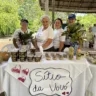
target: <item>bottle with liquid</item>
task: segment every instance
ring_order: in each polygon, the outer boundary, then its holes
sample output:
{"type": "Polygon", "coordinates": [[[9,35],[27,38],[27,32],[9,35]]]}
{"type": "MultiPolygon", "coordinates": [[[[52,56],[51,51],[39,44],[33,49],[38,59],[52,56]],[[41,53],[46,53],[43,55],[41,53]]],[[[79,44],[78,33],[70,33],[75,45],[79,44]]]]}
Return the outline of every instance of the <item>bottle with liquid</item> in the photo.
{"type": "Polygon", "coordinates": [[[74,49],[75,48],[71,47],[69,49],[69,60],[72,60],[74,57],[74,49]]]}
{"type": "Polygon", "coordinates": [[[78,48],[76,54],[76,59],[79,60],[81,59],[81,50],[82,49],[78,48]]]}

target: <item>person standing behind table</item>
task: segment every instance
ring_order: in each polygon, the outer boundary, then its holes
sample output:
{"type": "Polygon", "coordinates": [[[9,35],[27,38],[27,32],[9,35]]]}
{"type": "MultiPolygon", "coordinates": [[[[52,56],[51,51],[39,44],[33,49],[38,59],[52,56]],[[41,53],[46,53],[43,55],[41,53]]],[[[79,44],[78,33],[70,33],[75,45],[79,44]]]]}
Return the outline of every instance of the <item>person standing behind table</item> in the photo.
{"type": "Polygon", "coordinates": [[[28,20],[24,19],[23,18],[20,22],[21,28],[16,30],[13,35],[13,43],[16,48],[19,48],[21,44],[19,36],[19,33],[23,33],[22,34],[26,33],[30,33],[30,29],[28,29],[28,20]]]}
{"type": "Polygon", "coordinates": [[[40,28],[36,34],[36,40],[35,45],[36,49],[39,49],[40,46],[42,46],[43,50],[48,52],[49,51],[53,51],[53,41],[52,43],[54,36],[54,35],[52,27],[50,25],[50,20],[49,16],[45,15],[46,16],[42,16],[41,21],[41,22],[43,26],[41,27],[40,28]]]}
{"type": "Polygon", "coordinates": [[[96,24],[94,24],[93,28],[92,26],[92,31],[94,34],[95,36],[96,34],[96,24]]]}
{"type": "MultiPolygon", "coordinates": [[[[74,24],[76,20],[76,15],[74,14],[70,14],[68,17],[68,24],[65,28],[64,30],[66,31],[67,30],[67,26],[70,25],[74,24]]],[[[64,44],[64,48],[69,47],[70,47],[71,40],[70,42],[71,38],[68,36],[66,36],[65,43],[64,44]]]]}
{"type": "Polygon", "coordinates": [[[92,31],[94,35],[94,47],[93,45],[95,51],[96,49],[96,24],[94,24],[93,28],[92,26],[92,31]]]}
{"type": "Polygon", "coordinates": [[[94,39],[94,35],[92,31],[92,27],[89,27],[89,31],[87,32],[86,33],[87,40],[89,43],[89,48],[92,48],[93,46],[94,39]]]}
{"type": "Polygon", "coordinates": [[[65,38],[65,36],[62,36],[62,34],[64,31],[62,28],[62,24],[63,24],[62,20],[59,18],[58,17],[55,21],[55,25],[54,36],[53,42],[54,48],[55,53],[56,52],[61,51],[63,51],[64,44],[65,38]]]}

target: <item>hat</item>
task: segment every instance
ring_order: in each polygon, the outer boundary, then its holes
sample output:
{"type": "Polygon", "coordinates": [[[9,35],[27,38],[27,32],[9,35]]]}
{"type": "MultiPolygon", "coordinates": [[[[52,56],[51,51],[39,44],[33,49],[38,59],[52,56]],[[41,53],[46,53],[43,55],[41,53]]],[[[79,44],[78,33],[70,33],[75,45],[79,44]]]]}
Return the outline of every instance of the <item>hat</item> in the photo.
{"type": "Polygon", "coordinates": [[[28,23],[28,20],[26,19],[21,19],[21,23],[22,22],[28,23]]]}
{"type": "Polygon", "coordinates": [[[76,19],[76,15],[74,14],[70,14],[68,17],[68,19],[76,19]]]}

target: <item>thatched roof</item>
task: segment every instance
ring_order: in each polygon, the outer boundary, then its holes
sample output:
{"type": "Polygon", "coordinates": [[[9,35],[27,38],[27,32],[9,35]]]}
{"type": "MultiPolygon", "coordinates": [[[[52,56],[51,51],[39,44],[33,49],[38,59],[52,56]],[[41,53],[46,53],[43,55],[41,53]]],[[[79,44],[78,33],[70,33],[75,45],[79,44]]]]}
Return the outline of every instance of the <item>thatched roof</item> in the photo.
{"type": "MultiPolygon", "coordinates": [[[[85,13],[96,13],[96,0],[55,0],[55,11],[58,11],[61,12],[59,11],[64,12],[72,12],[85,13]]],[[[45,3],[43,2],[46,0],[39,0],[40,4],[42,10],[45,10],[45,6],[44,8],[45,3]]],[[[52,10],[52,0],[49,0],[49,10],[53,11],[52,10]]]]}

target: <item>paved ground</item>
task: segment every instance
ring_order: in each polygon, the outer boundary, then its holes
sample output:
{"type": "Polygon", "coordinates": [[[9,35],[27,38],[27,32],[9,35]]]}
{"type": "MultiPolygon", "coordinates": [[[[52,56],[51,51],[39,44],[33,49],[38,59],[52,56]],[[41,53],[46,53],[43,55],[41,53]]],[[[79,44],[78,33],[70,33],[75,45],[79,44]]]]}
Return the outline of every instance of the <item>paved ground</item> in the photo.
{"type": "Polygon", "coordinates": [[[0,49],[1,51],[2,47],[8,44],[12,44],[12,37],[8,37],[4,38],[0,38],[0,49]]]}
{"type": "MultiPolygon", "coordinates": [[[[0,49],[1,51],[2,47],[8,44],[12,44],[12,37],[8,37],[4,38],[0,38],[0,49]]],[[[84,50],[88,51],[91,50],[91,51],[95,50],[93,48],[89,49],[85,48],[82,50],[86,51],[84,50]]]]}

